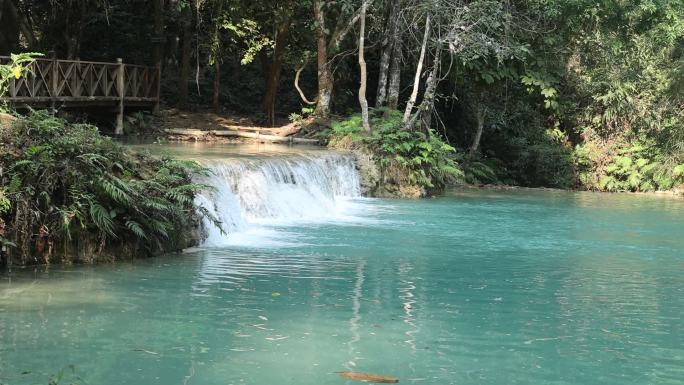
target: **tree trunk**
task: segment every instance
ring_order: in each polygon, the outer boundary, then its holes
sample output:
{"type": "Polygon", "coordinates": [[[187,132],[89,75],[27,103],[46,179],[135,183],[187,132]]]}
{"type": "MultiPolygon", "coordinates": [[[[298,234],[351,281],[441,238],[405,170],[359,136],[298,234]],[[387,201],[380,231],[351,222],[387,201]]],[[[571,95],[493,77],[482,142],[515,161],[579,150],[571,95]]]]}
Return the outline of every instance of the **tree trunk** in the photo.
{"type": "Polygon", "coordinates": [[[358,59],[360,70],[360,85],[358,98],[360,103],[362,114],[362,122],[364,130],[368,132],[370,131],[368,104],[366,97],[367,81],[367,72],[364,52],[365,44],[365,33],[366,11],[367,5],[365,1],[364,1],[361,12],[359,38],[359,50],[358,59]]]}
{"type": "Polygon", "coordinates": [[[187,108],[188,100],[188,85],[190,73],[190,63],[192,51],[192,25],[193,17],[191,8],[189,4],[188,4],[183,8],[181,17],[182,29],[181,63],[179,85],[179,108],[187,108]]]}
{"type": "Polygon", "coordinates": [[[476,106],[476,131],[475,136],[469,150],[469,157],[472,158],[475,156],[478,150],[481,138],[483,132],[484,122],[484,111],[482,106],[476,106]]]}
{"type": "MultiPolygon", "coordinates": [[[[214,26],[211,57],[214,63],[214,77],[212,95],[212,107],[215,114],[219,114],[221,111],[220,107],[221,63],[221,37],[220,32],[221,25],[215,21],[214,26]]],[[[216,15],[219,19],[222,15],[223,2],[219,1],[215,10],[216,15]]]]}
{"type": "Polygon", "coordinates": [[[376,95],[376,107],[381,107],[385,104],[387,97],[387,84],[389,72],[391,55],[396,41],[397,30],[399,26],[398,20],[399,0],[390,0],[391,6],[388,18],[388,22],[383,43],[383,50],[380,59],[378,85],[376,95]]]}
{"type": "Polygon", "coordinates": [[[402,43],[399,38],[399,34],[398,31],[394,43],[390,73],[390,78],[388,88],[388,101],[387,106],[391,109],[397,110],[398,106],[401,78],[402,43]]]}
{"type": "Polygon", "coordinates": [[[19,40],[19,31],[18,20],[12,17],[5,11],[5,7],[11,7],[10,0],[0,0],[0,52],[14,52],[19,40]]]}
{"type": "MultiPolygon", "coordinates": [[[[152,43],[153,43],[153,61],[158,77],[156,87],[156,94],[159,95],[160,89],[163,60],[164,29],[163,19],[164,13],[164,0],[154,0],[154,35],[152,43]]],[[[159,113],[159,103],[157,102],[154,107],[154,112],[159,113]]]]}
{"type": "Polygon", "coordinates": [[[441,55],[441,51],[438,46],[435,56],[432,70],[426,82],[426,89],[421,103],[416,114],[419,115],[422,123],[422,127],[428,134],[431,124],[431,120],[434,109],[434,103],[436,95],[437,86],[439,79],[439,74],[441,55]]]}
{"type": "Polygon", "coordinates": [[[220,75],[221,77],[220,60],[217,59],[219,58],[215,58],[214,63],[215,74],[213,84],[212,106],[214,113],[218,114],[221,112],[220,105],[220,75]]]}
{"type": "Polygon", "coordinates": [[[412,93],[407,103],[403,118],[403,122],[405,126],[408,125],[411,114],[417,98],[420,82],[420,78],[422,71],[424,60],[426,50],[429,36],[430,26],[430,14],[428,14],[426,18],[425,27],[424,37],[422,43],[420,55],[416,70],[412,92],[412,93]]]}
{"type": "Polygon", "coordinates": [[[284,56],[291,19],[288,14],[279,24],[276,31],[275,43],[274,47],[272,60],[268,68],[266,90],[262,103],[262,106],[267,115],[270,127],[275,127],[275,108],[278,88],[282,70],[283,56],[284,56]]]}
{"type": "MultiPolygon", "coordinates": [[[[13,0],[5,1],[7,14],[4,17],[5,19],[12,20],[15,22],[20,32],[26,40],[29,47],[33,48],[36,44],[36,38],[25,15],[21,13],[16,4],[14,4],[13,0]]],[[[11,21],[3,21],[3,23],[8,23],[11,21]]]]}
{"type": "Polygon", "coordinates": [[[318,98],[316,112],[320,117],[327,118],[330,113],[330,107],[333,87],[332,72],[328,62],[327,45],[325,33],[325,18],[323,12],[321,0],[313,0],[314,11],[314,15],[317,23],[316,28],[317,50],[318,78],[318,98]]]}

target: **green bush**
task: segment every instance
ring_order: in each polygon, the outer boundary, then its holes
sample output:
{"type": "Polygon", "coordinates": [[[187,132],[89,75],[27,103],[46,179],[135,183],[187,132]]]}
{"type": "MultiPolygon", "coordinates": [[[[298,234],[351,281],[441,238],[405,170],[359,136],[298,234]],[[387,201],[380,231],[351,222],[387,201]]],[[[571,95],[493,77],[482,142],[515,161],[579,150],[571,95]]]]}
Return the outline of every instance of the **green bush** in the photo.
{"type": "Polygon", "coordinates": [[[0,216],[7,226],[4,237],[15,246],[9,249],[9,262],[24,264],[48,262],[57,257],[69,260],[92,260],[107,254],[113,258],[123,254],[148,255],[188,247],[196,237],[193,233],[206,210],[196,208],[194,202],[195,193],[206,187],[191,181],[191,175],[206,173],[205,169],[193,162],[131,154],[116,142],[99,134],[96,127],[84,124],[70,124],[45,112],[33,112],[25,117],[21,117],[11,126],[0,132],[0,166],[3,172],[0,178],[0,216]]]}
{"type": "Polygon", "coordinates": [[[575,151],[580,162],[584,169],[580,175],[583,184],[588,188],[603,191],[632,191],[641,192],[669,190],[680,185],[684,184],[684,164],[679,164],[664,156],[659,149],[652,144],[642,141],[636,141],[630,144],[620,145],[614,152],[604,155],[604,159],[597,157],[585,146],[579,146],[575,151]]]}
{"type": "Polygon", "coordinates": [[[370,121],[372,129],[370,133],[366,133],[363,129],[360,115],[354,115],[345,120],[332,123],[330,142],[333,146],[352,148],[365,148],[374,154],[379,167],[388,178],[400,185],[411,185],[418,186],[427,190],[442,189],[448,184],[463,177],[463,173],[456,161],[457,155],[456,149],[444,142],[437,133],[431,130],[428,132],[403,129],[401,112],[395,110],[383,109],[375,109],[370,111],[370,121]]]}

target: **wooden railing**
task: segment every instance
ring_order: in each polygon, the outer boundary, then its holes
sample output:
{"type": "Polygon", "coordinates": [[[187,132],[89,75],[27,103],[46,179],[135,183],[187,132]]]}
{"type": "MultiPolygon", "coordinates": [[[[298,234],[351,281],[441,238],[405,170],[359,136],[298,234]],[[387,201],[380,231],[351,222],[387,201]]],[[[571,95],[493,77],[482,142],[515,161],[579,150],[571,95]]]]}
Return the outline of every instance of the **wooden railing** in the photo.
{"type": "MultiPolygon", "coordinates": [[[[55,101],[66,102],[101,101],[115,101],[123,97],[124,101],[151,102],[158,102],[158,87],[159,75],[157,69],[153,67],[125,64],[119,61],[115,63],[67,60],[45,59],[37,59],[28,66],[28,75],[18,79],[11,79],[9,86],[9,92],[6,98],[9,102],[32,103],[55,101]]],[[[10,57],[0,56],[0,64],[8,62],[10,57]]]]}
{"type": "MultiPolygon", "coordinates": [[[[44,59],[40,57],[28,65],[28,74],[18,79],[10,79],[9,91],[3,99],[16,106],[37,106],[50,104],[54,107],[85,106],[92,104],[106,105],[111,104],[118,108],[117,131],[122,130],[123,105],[159,105],[159,86],[160,72],[158,68],[146,66],[125,64],[118,58],[116,63],[70,60],[44,59]]],[[[10,57],[0,56],[0,65],[9,62],[10,57]]]]}

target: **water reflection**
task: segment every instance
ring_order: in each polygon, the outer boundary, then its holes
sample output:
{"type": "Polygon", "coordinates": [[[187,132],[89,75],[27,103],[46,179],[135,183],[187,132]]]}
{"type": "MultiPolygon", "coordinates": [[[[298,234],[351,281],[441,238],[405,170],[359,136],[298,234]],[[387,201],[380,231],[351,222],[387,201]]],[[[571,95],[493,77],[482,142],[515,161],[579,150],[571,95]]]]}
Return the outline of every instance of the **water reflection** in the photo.
{"type": "Polygon", "coordinates": [[[358,356],[356,344],[361,340],[361,334],[359,330],[359,323],[362,317],[360,312],[361,308],[361,302],[363,289],[364,277],[365,260],[360,260],[357,265],[355,282],[352,294],[352,316],[349,322],[350,326],[350,333],[352,337],[348,344],[349,361],[343,365],[349,370],[352,371],[356,365],[356,361],[363,358],[358,356]]]}

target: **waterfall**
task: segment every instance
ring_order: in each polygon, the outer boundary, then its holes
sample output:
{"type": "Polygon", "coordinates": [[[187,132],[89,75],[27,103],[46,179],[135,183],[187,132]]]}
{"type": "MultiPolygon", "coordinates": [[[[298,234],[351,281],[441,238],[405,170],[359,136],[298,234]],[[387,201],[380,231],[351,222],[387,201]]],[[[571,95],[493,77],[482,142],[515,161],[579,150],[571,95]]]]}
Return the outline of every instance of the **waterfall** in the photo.
{"type": "Polygon", "coordinates": [[[201,162],[212,171],[212,175],[199,181],[214,187],[213,191],[207,191],[197,196],[197,203],[206,208],[222,222],[224,234],[214,225],[205,220],[205,228],[207,235],[204,246],[218,246],[230,244],[241,234],[274,225],[285,225],[306,221],[327,221],[344,216],[348,212],[350,199],[361,197],[359,177],[353,157],[347,153],[321,152],[294,154],[265,155],[206,160],[201,162]]]}

